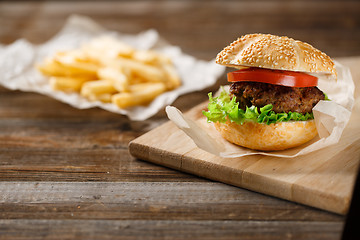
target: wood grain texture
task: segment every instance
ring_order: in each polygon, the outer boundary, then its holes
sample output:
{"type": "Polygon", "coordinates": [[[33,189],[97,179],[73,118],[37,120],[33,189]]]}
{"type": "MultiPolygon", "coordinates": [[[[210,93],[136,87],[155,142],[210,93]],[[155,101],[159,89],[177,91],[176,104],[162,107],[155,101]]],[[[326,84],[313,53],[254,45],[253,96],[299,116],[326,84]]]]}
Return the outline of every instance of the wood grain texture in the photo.
{"type": "MultiPolygon", "coordinates": [[[[340,239],[344,217],[339,215],[209,180],[137,159],[128,153],[128,142],[168,121],[163,110],[150,119],[140,122],[133,122],[125,117],[98,109],[79,110],[42,95],[10,90],[0,87],[0,239],[199,239],[261,239],[340,239]]],[[[256,1],[185,0],[88,1],[0,1],[0,44],[9,44],[22,37],[36,44],[44,43],[60,30],[72,13],[89,16],[107,29],[127,33],[138,33],[153,27],[172,44],[180,46],[183,51],[200,59],[211,60],[221,49],[240,35],[255,32],[264,32],[290,36],[310,43],[333,57],[360,55],[360,26],[359,1],[353,0],[288,1],[284,0],[256,1]]],[[[216,84],[206,89],[181,96],[173,104],[185,112],[207,99],[207,94],[227,82],[224,74],[216,84]]],[[[210,174],[217,171],[204,164],[210,174]]],[[[178,158],[174,156],[167,159],[178,163],[178,158]]],[[[233,171],[229,171],[230,175],[235,176],[233,171]]],[[[191,169],[191,161],[187,167],[191,169]]]]}
{"type": "Polygon", "coordinates": [[[173,44],[181,46],[184,51],[197,57],[210,60],[225,46],[241,35],[258,32],[290,36],[309,43],[324,51],[333,57],[360,55],[360,48],[358,44],[360,40],[360,2],[355,0],[337,1],[318,0],[314,1],[304,1],[298,0],[289,2],[285,0],[261,1],[219,1],[215,0],[207,1],[202,0],[168,1],[153,1],[139,0],[134,2],[130,1],[72,1],[71,5],[68,1],[53,1],[17,4],[5,1],[0,8],[0,22],[3,27],[0,33],[0,42],[9,43],[19,38],[26,38],[33,42],[40,43],[52,37],[63,25],[67,17],[72,13],[87,15],[106,27],[120,32],[135,33],[151,28],[157,29],[163,37],[173,44]]]}
{"type": "Polygon", "coordinates": [[[239,239],[239,237],[246,240],[255,239],[267,239],[272,240],[285,239],[308,240],[306,239],[334,240],[339,239],[342,226],[338,223],[309,222],[273,221],[269,222],[263,221],[190,221],[150,220],[146,221],[142,220],[101,220],[69,220],[64,221],[54,220],[1,220],[0,239],[27,239],[31,235],[33,240],[42,239],[56,239],[60,236],[64,239],[164,239],[164,235],[169,239],[176,239],[180,240],[189,238],[196,239],[239,239]],[[10,229],[8,232],[2,229],[10,229]]]}
{"type": "Polygon", "coordinates": [[[337,239],[342,229],[342,217],[289,202],[276,199],[245,190],[217,183],[177,183],[173,182],[163,183],[137,183],[133,182],[121,183],[97,182],[76,183],[60,182],[1,182],[0,187],[2,193],[0,199],[0,239],[23,239],[31,236],[31,239],[56,239],[60,236],[64,239],[82,238],[91,239],[140,239],[161,239],[165,237],[173,239],[182,239],[188,237],[199,239],[234,239],[241,235],[245,239],[276,239],[280,236],[295,239],[305,239],[311,236],[317,239],[337,239]]]}
{"type": "Polygon", "coordinates": [[[279,200],[262,195],[255,198],[256,193],[213,182],[189,182],[185,183],[175,182],[124,182],[120,183],[100,182],[69,183],[65,182],[0,182],[2,193],[0,199],[0,218],[15,219],[68,219],[110,219],[133,220],[149,219],[156,220],[255,220],[283,221],[287,220],[298,221],[337,221],[343,218],[339,216],[331,218],[331,214],[317,210],[310,211],[304,206],[298,205],[294,208],[291,202],[284,201],[279,205],[279,200]],[[16,203],[18,208],[12,208],[10,203],[16,203]]]}

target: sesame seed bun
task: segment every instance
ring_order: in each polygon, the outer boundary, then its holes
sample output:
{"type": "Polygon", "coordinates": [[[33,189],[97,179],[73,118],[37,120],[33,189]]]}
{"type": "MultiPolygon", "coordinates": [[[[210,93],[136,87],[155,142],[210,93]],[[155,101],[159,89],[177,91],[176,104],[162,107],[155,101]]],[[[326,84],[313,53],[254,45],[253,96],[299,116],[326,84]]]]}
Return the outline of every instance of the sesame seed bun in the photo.
{"type": "Polygon", "coordinates": [[[246,122],[242,125],[228,121],[225,123],[214,123],[215,127],[225,139],[232,143],[248,148],[258,150],[267,151],[282,150],[302,145],[314,138],[317,134],[316,128],[314,120],[310,120],[306,121],[297,121],[274,123],[269,125],[252,122],[246,122]]]}
{"type": "MultiPolygon", "coordinates": [[[[249,34],[239,38],[223,49],[216,57],[216,63],[226,66],[241,69],[245,67],[255,67],[276,70],[281,70],[303,72],[315,75],[320,74],[325,74],[336,79],[337,75],[334,63],[329,56],[317,49],[307,43],[303,42],[284,36],[283,37],[267,34],[249,34]]],[[[226,140],[237,145],[256,150],[267,151],[282,150],[299,146],[309,141],[317,136],[317,132],[314,119],[305,121],[292,121],[267,124],[248,121],[242,124],[228,121],[224,123],[216,122],[214,126],[226,140]]]]}
{"type": "Polygon", "coordinates": [[[310,44],[293,39],[285,36],[281,37],[268,34],[249,34],[239,38],[223,49],[217,56],[216,63],[230,67],[238,68],[249,67],[256,67],[280,70],[298,71],[312,73],[329,74],[336,79],[337,74],[335,68],[334,63],[329,56],[310,45],[310,44]]]}

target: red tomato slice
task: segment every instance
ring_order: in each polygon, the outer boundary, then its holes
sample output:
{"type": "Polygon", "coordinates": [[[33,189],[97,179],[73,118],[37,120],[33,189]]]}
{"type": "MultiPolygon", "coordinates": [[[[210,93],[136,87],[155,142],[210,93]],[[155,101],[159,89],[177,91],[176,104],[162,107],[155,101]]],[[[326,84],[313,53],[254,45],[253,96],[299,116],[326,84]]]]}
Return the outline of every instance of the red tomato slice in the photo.
{"type": "Polygon", "coordinates": [[[260,82],[291,87],[310,87],[317,86],[318,82],[318,78],[308,74],[299,72],[288,71],[278,70],[274,70],[259,68],[247,68],[236,71],[227,73],[228,81],[231,82],[245,81],[252,82],[260,82]]]}

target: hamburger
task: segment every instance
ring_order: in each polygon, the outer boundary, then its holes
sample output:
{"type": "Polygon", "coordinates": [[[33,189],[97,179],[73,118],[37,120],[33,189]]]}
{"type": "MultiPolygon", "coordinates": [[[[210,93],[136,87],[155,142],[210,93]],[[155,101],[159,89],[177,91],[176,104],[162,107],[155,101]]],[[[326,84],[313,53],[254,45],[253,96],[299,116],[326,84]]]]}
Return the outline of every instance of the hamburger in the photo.
{"type": "Polygon", "coordinates": [[[229,91],[223,88],[219,96],[214,97],[209,93],[208,111],[203,111],[209,122],[213,122],[215,127],[226,140],[237,145],[252,149],[266,151],[283,150],[301,145],[313,139],[317,134],[314,118],[312,111],[313,107],[321,100],[328,100],[327,95],[317,87],[318,76],[326,75],[336,79],[337,75],[334,63],[329,56],[308,44],[285,36],[278,36],[267,34],[249,34],[239,38],[223,49],[216,57],[216,63],[238,69],[227,74],[230,84],[229,91]]]}

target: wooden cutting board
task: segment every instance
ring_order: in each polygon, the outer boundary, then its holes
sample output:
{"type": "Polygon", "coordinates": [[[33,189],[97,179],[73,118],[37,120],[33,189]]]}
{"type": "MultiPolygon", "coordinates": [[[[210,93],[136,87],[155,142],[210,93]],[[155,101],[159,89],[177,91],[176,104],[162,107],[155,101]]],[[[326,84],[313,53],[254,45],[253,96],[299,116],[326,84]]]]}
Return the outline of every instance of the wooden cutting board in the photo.
{"type": "MultiPolygon", "coordinates": [[[[345,130],[339,143],[334,146],[328,147],[310,154],[293,158],[281,158],[259,155],[255,155],[237,158],[222,158],[206,152],[198,148],[190,138],[170,121],[132,141],[129,145],[129,150],[132,155],[138,158],[158,164],[214,180],[307,205],[341,214],[346,214],[350,204],[353,186],[359,163],[360,149],[360,98],[357,98],[351,119],[345,130]]],[[[360,64],[360,58],[342,59],[342,63],[350,67],[356,85],[360,86],[360,72],[356,69],[360,64]]],[[[185,114],[192,120],[202,120],[201,110],[206,108],[207,102],[195,107],[185,114]]]]}

